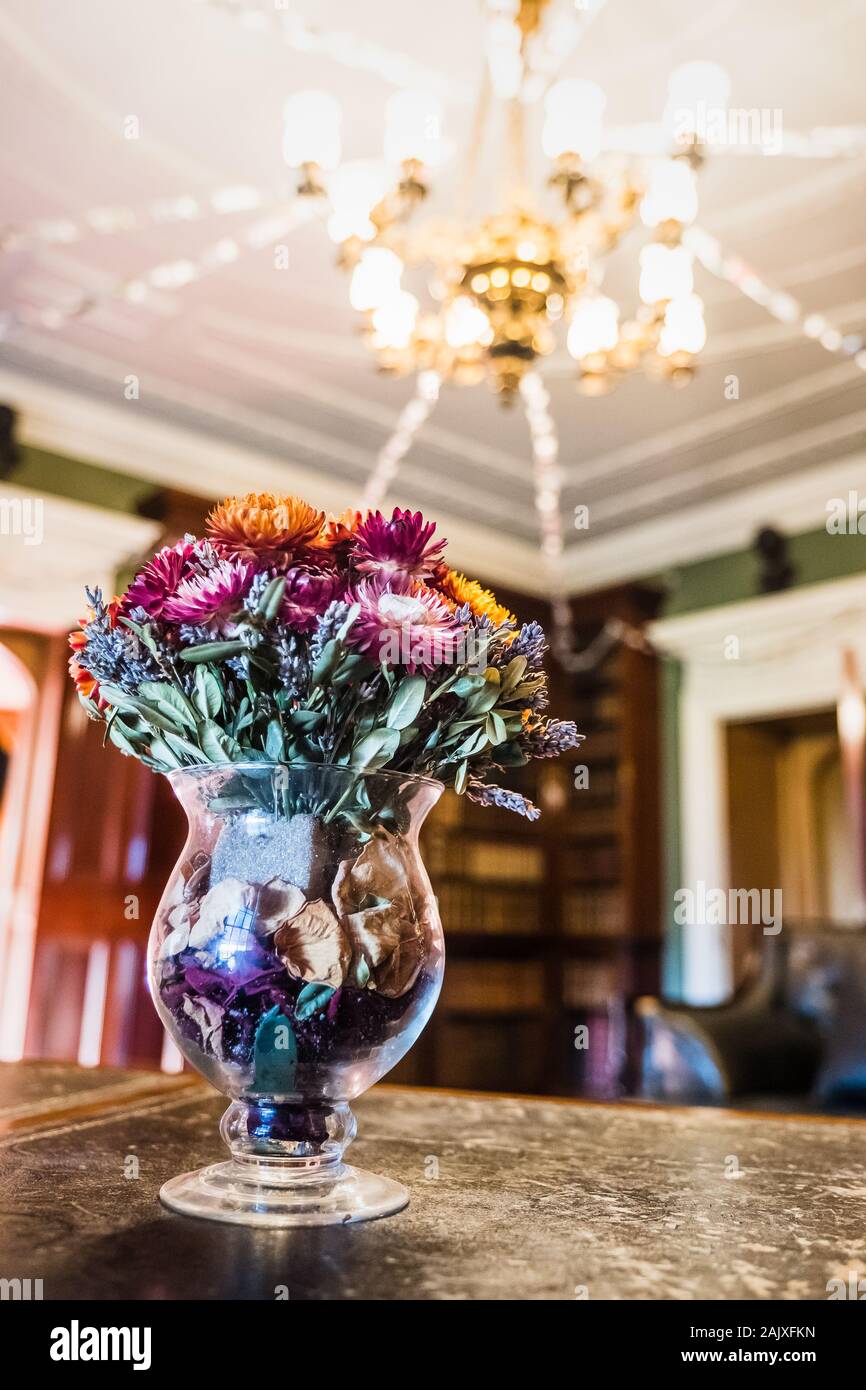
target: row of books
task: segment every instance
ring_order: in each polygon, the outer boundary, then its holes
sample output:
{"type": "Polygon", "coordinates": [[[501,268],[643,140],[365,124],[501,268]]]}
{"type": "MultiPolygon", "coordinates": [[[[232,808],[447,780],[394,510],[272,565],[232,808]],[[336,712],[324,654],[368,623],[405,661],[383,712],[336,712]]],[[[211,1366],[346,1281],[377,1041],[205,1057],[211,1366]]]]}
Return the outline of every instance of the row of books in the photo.
{"type": "Polygon", "coordinates": [[[452,960],[448,963],[439,1007],[448,1011],[469,1013],[530,1012],[543,1009],[545,1002],[544,967],[542,961],[452,960]]]}
{"type": "Polygon", "coordinates": [[[543,930],[543,902],[538,888],[499,888],[446,879],[435,884],[441,916],[446,932],[483,933],[518,936],[537,933],[543,930]]]}
{"type": "MultiPolygon", "coordinates": [[[[550,917],[546,910],[543,891],[538,887],[503,887],[446,879],[437,885],[440,913],[447,932],[479,933],[518,936],[530,935],[550,930],[550,917]]],[[[562,917],[561,932],[567,936],[611,938],[626,935],[629,925],[626,918],[624,893],[619,887],[602,885],[571,888],[563,893],[561,903],[562,917]]]]}
{"type": "Polygon", "coordinates": [[[572,959],[563,961],[557,998],[551,998],[543,961],[508,961],[479,959],[452,959],[448,962],[439,1009],[455,1014],[517,1014],[549,1011],[554,1005],[571,1011],[603,1010],[622,997],[625,984],[622,965],[618,960],[595,961],[572,959]]]}
{"type": "Polygon", "coordinates": [[[624,893],[619,887],[586,886],[579,889],[570,889],[564,893],[562,903],[562,929],[566,935],[607,937],[624,935],[628,928],[626,918],[624,893]]]}
{"type": "Polygon", "coordinates": [[[452,877],[463,877],[485,883],[540,884],[547,878],[547,863],[544,848],[538,844],[479,839],[472,837],[434,834],[430,836],[425,845],[425,856],[428,869],[435,882],[437,875],[452,877]]]}

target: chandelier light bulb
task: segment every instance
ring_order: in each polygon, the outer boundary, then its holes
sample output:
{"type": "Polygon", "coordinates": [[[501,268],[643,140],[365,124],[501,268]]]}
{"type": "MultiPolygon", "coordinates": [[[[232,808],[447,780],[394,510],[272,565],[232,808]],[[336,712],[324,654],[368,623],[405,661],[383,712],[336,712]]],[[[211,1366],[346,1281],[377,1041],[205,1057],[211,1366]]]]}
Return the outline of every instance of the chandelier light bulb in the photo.
{"type": "Polygon", "coordinates": [[[681,298],[673,298],[667,306],[659,340],[658,351],[661,356],[669,356],[677,352],[695,354],[701,351],[705,344],[707,336],[703,313],[703,303],[699,296],[691,293],[681,298]]]}
{"type": "Polygon", "coordinates": [[[397,291],[376,309],[372,315],[373,343],[375,347],[398,350],[407,348],[411,341],[418,315],[419,303],[415,296],[405,291],[397,291]]]}
{"type": "Polygon", "coordinates": [[[328,223],[328,231],[332,240],[339,243],[355,236],[364,241],[370,240],[376,235],[376,228],[370,217],[371,212],[385,197],[391,184],[387,166],[369,161],[355,161],[339,166],[329,180],[328,191],[333,211],[328,223]]]}
{"type": "Polygon", "coordinates": [[[442,105],[435,96],[409,89],[391,95],[386,105],[386,118],[384,142],[385,160],[393,164],[415,161],[432,168],[440,162],[442,153],[442,105]]]}
{"type": "Polygon", "coordinates": [[[639,287],[640,298],[647,306],[674,299],[681,299],[691,294],[693,286],[693,276],[692,259],[690,254],[683,246],[669,247],[659,243],[651,243],[642,249],[640,256],[641,269],[639,287]]]}
{"type": "Polygon", "coordinates": [[[300,168],[306,164],[313,164],[324,170],[334,169],[340,161],[342,113],[339,103],[330,93],[314,90],[305,90],[293,94],[285,103],[284,116],[283,155],[286,163],[293,168],[300,168]]]}
{"type": "Polygon", "coordinates": [[[452,349],[460,349],[478,344],[483,345],[491,340],[492,332],[487,315],[465,294],[456,297],[448,308],[445,318],[445,340],[452,349]]]}
{"type": "Polygon", "coordinates": [[[400,293],[400,282],[403,271],[403,263],[394,252],[386,248],[368,248],[362,254],[353,272],[350,288],[350,302],[353,308],[361,312],[369,312],[377,309],[395,298],[400,293]]]}
{"type": "Polygon", "coordinates": [[[567,79],[554,84],[548,93],[545,103],[545,120],[542,135],[543,149],[548,158],[557,159],[568,154],[575,155],[586,161],[593,161],[600,152],[602,140],[602,122],[606,99],[604,92],[597,84],[580,79],[567,79]]]}
{"type": "Polygon", "coordinates": [[[567,345],[569,353],[577,360],[613,349],[618,341],[618,324],[619,308],[613,300],[604,296],[586,296],[578,301],[568,334],[567,345]]]}
{"type": "Polygon", "coordinates": [[[715,63],[704,61],[695,61],[681,65],[672,72],[668,81],[668,91],[664,117],[664,125],[669,135],[679,143],[698,136],[706,126],[707,112],[726,110],[730,92],[730,80],[725,70],[715,63]]]}
{"type": "Polygon", "coordinates": [[[694,220],[698,210],[697,182],[694,170],[683,158],[662,160],[656,163],[653,168],[648,189],[641,203],[641,219],[646,227],[654,227],[671,219],[688,226],[694,220]]]}

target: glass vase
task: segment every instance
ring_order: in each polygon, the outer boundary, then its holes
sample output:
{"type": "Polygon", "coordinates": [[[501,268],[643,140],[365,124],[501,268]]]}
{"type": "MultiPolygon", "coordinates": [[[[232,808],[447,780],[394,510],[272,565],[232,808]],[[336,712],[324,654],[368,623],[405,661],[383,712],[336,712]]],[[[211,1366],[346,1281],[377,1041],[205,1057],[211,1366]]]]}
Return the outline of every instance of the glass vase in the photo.
{"type": "Polygon", "coordinates": [[[412,1046],[434,1009],[444,971],[444,944],[437,906],[418,848],[419,827],[443,790],[438,782],[393,772],[361,773],[346,767],[253,762],[178,770],[167,775],[189,821],[189,836],[157,909],[148,951],[150,991],[163,1023],[188,1062],[231,1101],[220,1126],[230,1159],[169,1180],[159,1194],[166,1206],[189,1215],[260,1226],[320,1225],[361,1220],[396,1212],[409,1201],[401,1183],[345,1165],[342,1155],[357,1131],[350,1103],[391,1070],[412,1046]]]}

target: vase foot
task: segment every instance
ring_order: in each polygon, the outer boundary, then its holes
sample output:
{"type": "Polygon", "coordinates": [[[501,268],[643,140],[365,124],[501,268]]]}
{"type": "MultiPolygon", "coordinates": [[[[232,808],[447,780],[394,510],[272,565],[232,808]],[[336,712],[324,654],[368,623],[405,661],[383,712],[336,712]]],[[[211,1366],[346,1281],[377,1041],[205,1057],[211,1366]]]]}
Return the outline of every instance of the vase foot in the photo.
{"type": "Polygon", "coordinates": [[[270,1163],[258,1171],[243,1163],[227,1161],[177,1176],[162,1186],[159,1199],[171,1210],[190,1216],[231,1223],[269,1228],[346,1224],[386,1216],[402,1210],[410,1201],[407,1188],[395,1181],[342,1163],[301,1175],[284,1176],[270,1163]]]}

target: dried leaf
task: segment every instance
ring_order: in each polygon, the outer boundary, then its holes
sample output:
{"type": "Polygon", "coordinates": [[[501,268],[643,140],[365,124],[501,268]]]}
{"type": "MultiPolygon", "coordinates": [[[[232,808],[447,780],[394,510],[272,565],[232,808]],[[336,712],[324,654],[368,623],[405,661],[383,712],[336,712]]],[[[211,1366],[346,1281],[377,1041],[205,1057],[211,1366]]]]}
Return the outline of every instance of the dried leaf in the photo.
{"type": "Polygon", "coordinates": [[[351,949],[347,935],[331,907],[321,899],[306,903],[301,912],[290,921],[281,926],[274,939],[274,946],[291,976],[305,980],[328,985],[335,989],[343,983],[351,961],[351,949]]]}
{"type": "Polygon", "coordinates": [[[424,958],[424,945],[420,937],[414,935],[402,941],[386,961],[374,973],[373,983],[377,991],[385,997],[396,998],[406,993],[414,983],[420,971],[424,958]]]}
{"type": "Polygon", "coordinates": [[[302,1021],[327,1007],[335,992],[333,988],[327,985],[316,983],[311,983],[304,986],[297,998],[294,1013],[295,1019],[302,1021]]]}
{"type": "Polygon", "coordinates": [[[355,862],[351,874],[351,896],[356,910],[361,907],[364,897],[369,894],[392,901],[408,888],[406,869],[394,836],[378,833],[365,846],[355,862]]]}
{"type": "Polygon", "coordinates": [[[347,918],[347,928],[353,947],[362,952],[371,968],[380,965],[397,947],[407,933],[406,926],[413,932],[414,926],[405,905],[390,903],[350,914],[347,918]]]}

